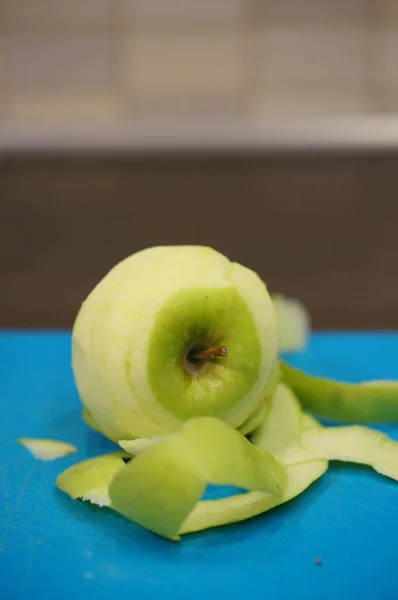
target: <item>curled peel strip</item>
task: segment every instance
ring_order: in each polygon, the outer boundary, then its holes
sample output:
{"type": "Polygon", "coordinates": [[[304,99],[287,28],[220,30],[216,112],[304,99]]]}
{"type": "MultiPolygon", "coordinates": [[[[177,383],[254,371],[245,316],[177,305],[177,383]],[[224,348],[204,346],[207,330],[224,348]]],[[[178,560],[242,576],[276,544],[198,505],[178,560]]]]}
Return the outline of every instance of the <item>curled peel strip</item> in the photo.
{"type": "Polygon", "coordinates": [[[366,427],[358,426],[344,426],[340,427],[322,427],[306,431],[303,435],[300,448],[288,449],[283,457],[284,464],[300,461],[320,458],[368,465],[381,474],[398,481],[398,442],[392,440],[387,436],[379,432],[366,427]]]}
{"type": "Polygon", "coordinates": [[[237,431],[220,420],[210,417],[191,419],[178,432],[165,437],[142,452],[123,469],[116,474],[109,486],[109,493],[112,508],[150,530],[167,538],[174,539],[189,514],[200,499],[208,483],[223,485],[234,485],[243,489],[267,491],[273,497],[282,497],[287,481],[286,472],[276,459],[265,450],[252,444],[237,431]]]}
{"type": "Polygon", "coordinates": [[[70,467],[61,473],[57,478],[56,483],[57,487],[74,499],[80,498],[87,499],[94,503],[105,506],[110,504],[107,489],[114,475],[121,469],[126,466],[122,458],[126,456],[125,452],[121,452],[110,453],[80,462],[70,467]]]}
{"type": "Polygon", "coordinates": [[[390,382],[374,381],[357,384],[344,383],[320,377],[311,376],[281,361],[280,366],[282,379],[286,385],[291,388],[299,400],[304,409],[321,416],[340,421],[361,423],[390,422],[398,422],[398,382],[390,382]]]}

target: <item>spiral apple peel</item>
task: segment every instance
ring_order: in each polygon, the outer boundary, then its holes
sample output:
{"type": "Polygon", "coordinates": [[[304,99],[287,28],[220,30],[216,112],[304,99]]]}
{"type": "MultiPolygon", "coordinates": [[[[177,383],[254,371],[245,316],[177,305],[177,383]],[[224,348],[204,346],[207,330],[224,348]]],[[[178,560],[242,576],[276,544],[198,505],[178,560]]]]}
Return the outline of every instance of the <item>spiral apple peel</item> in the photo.
{"type": "Polygon", "coordinates": [[[56,485],[71,496],[108,506],[155,533],[173,540],[184,533],[244,520],[275,507],[302,492],[327,470],[329,459],[369,465],[393,479],[398,471],[398,443],[366,427],[324,428],[306,411],[350,423],[398,421],[398,383],[385,382],[352,385],[309,376],[279,360],[279,351],[301,351],[306,345],[310,324],[309,313],[300,302],[278,295],[270,296],[266,286],[254,271],[233,262],[211,248],[196,246],[167,246],[146,249],[121,261],[98,283],[81,307],[74,326],[72,340],[72,365],[86,423],[129,452],[130,460],[118,453],[85,461],[60,475],[56,485]],[[234,485],[248,491],[220,500],[200,500],[207,484],[234,485]]]}

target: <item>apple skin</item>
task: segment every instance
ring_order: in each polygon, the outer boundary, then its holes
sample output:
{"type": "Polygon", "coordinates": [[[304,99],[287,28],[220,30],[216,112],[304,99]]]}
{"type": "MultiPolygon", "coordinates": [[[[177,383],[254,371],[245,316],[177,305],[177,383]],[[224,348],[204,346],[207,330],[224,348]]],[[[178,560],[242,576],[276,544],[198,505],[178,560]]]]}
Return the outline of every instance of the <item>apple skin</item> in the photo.
{"type": "Polygon", "coordinates": [[[72,331],[72,365],[76,384],[85,412],[85,420],[111,440],[115,441],[157,436],[177,429],[186,419],[197,416],[216,416],[237,429],[254,414],[272,391],[278,359],[278,328],[273,303],[264,283],[255,272],[237,263],[230,262],[225,256],[211,248],[202,246],[157,246],[140,251],[121,261],[97,284],[80,308],[72,331]],[[211,359],[199,374],[182,373],[181,346],[167,355],[168,344],[173,345],[173,321],[175,317],[175,340],[189,340],[189,329],[196,344],[199,330],[200,342],[207,345],[229,339],[232,353],[225,358],[211,359]],[[157,382],[162,379],[177,382],[175,399],[171,389],[160,392],[157,382]],[[200,297],[209,296],[206,311],[202,301],[192,304],[192,297],[196,294],[200,297]],[[196,396],[192,397],[192,376],[201,388],[196,396]],[[179,307],[186,312],[183,326],[179,307]],[[180,369],[171,378],[167,379],[173,369],[180,369]],[[175,316],[170,312],[171,300],[175,316]],[[162,334],[163,326],[168,333],[162,334]],[[212,306],[218,315],[214,316],[212,306]]]}
{"type": "Polygon", "coordinates": [[[219,485],[232,485],[243,489],[264,491],[281,499],[288,481],[285,470],[274,457],[264,449],[250,443],[243,435],[220,420],[210,417],[199,417],[187,421],[180,430],[159,440],[142,452],[123,469],[118,470],[111,482],[108,489],[111,507],[133,521],[150,530],[169,539],[175,539],[181,526],[200,499],[208,483],[219,485]]]}
{"type": "Polygon", "coordinates": [[[299,400],[304,409],[315,414],[315,415],[342,422],[361,423],[389,423],[398,421],[398,381],[366,381],[362,383],[349,383],[336,381],[323,377],[312,376],[281,361],[280,366],[280,375],[285,384],[290,387],[299,400]]]}

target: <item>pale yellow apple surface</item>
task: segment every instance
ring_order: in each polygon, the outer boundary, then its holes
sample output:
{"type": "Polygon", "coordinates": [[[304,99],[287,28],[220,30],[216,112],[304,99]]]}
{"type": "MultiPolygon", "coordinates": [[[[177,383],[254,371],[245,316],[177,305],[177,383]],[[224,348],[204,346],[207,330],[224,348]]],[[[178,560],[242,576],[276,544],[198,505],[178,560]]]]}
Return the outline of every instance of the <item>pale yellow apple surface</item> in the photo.
{"type": "Polygon", "coordinates": [[[263,408],[264,400],[269,393],[278,357],[278,330],[274,307],[264,282],[252,270],[230,261],[222,254],[208,247],[196,246],[167,246],[150,248],[136,253],[117,264],[98,284],[83,303],[73,328],[72,349],[72,363],[76,383],[85,411],[85,421],[114,441],[157,436],[177,429],[188,418],[202,416],[216,416],[237,429],[263,408]],[[190,359],[194,352],[215,346],[227,348],[228,355],[199,362],[190,359]]]}

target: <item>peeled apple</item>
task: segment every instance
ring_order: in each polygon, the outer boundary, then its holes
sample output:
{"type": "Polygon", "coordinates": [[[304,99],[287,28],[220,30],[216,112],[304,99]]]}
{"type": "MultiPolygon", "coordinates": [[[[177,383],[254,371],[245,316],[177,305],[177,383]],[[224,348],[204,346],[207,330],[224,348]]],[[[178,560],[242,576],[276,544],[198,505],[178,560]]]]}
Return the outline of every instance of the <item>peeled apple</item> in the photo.
{"type": "Polygon", "coordinates": [[[87,423],[114,441],[156,436],[175,430],[189,418],[204,416],[218,417],[237,429],[258,411],[263,414],[264,399],[272,393],[278,354],[278,327],[273,303],[264,283],[254,271],[231,261],[211,248],[196,246],[169,246],[150,248],[136,253],[117,264],[98,284],[84,302],[77,316],[72,335],[72,364],[76,383],[84,408],[84,417],[87,423]]]}

